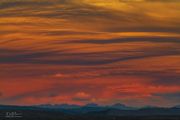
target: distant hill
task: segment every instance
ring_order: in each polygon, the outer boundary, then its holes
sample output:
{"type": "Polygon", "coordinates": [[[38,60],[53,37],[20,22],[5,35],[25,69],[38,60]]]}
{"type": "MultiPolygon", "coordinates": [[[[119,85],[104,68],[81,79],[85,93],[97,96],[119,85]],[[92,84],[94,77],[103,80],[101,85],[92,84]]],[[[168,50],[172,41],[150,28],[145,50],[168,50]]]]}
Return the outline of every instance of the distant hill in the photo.
{"type": "Polygon", "coordinates": [[[110,108],[114,108],[122,110],[132,110],[137,109],[137,108],[124,105],[125,104],[119,104],[121,103],[114,104],[110,106],[101,106],[95,103],[91,103],[87,104],[83,106],[70,104],[53,104],[55,105],[47,104],[38,105],[35,107],[46,108],[61,109],[76,109],[89,108],[93,108],[91,109],[98,108],[103,108],[105,109],[110,108]]]}
{"type": "Polygon", "coordinates": [[[134,107],[130,107],[123,104],[118,103],[116,104],[115,104],[109,107],[112,108],[123,110],[133,110],[138,109],[134,107]]]}
{"type": "Polygon", "coordinates": [[[83,107],[99,107],[99,105],[95,103],[90,103],[88,104],[87,104],[83,107]]]}
{"type": "Polygon", "coordinates": [[[90,114],[88,115],[94,115],[99,116],[97,115],[104,116],[176,116],[180,115],[180,109],[176,108],[153,108],[151,109],[150,107],[149,109],[145,109],[131,110],[125,110],[113,109],[109,109],[102,111],[96,112],[98,111],[92,112],[90,112],[86,115],[90,114]]]}
{"type": "Polygon", "coordinates": [[[16,112],[21,114],[24,119],[28,120],[32,120],[36,119],[41,120],[102,120],[100,119],[107,120],[117,120],[121,119],[126,120],[166,120],[167,117],[168,119],[169,120],[179,120],[180,118],[180,108],[174,107],[171,108],[145,107],[138,109],[132,109],[127,106],[120,104],[115,104],[111,106],[100,106],[96,104],[88,104],[83,106],[73,105],[62,104],[60,105],[50,105],[46,104],[48,105],[25,106],[12,106],[0,105],[0,116],[0,120],[5,120],[1,118],[5,117],[6,113],[9,112],[16,112]]]}
{"type": "Polygon", "coordinates": [[[180,108],[180,105],[176,105],[176,106],[173,107],[175,108],[180,108]]]}

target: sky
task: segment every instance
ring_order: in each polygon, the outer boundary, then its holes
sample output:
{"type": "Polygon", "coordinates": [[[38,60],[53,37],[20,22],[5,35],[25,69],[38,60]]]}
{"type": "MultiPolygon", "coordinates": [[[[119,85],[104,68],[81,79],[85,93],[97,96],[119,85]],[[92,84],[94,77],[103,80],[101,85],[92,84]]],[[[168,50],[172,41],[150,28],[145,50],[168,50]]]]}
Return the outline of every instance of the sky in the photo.
{"type": "Polygon", "coordinates": [[[17,105],[52,104],[60,104],[64,103],[81,105],[89,103],[97,103],[103,105],[107,105],[117,103],[121,103],[132,106],[144,106],[148,105],[165,106],[172,106],[180,104],[180,9],[180,0],[0,0],[0,104],[17,105]]]}

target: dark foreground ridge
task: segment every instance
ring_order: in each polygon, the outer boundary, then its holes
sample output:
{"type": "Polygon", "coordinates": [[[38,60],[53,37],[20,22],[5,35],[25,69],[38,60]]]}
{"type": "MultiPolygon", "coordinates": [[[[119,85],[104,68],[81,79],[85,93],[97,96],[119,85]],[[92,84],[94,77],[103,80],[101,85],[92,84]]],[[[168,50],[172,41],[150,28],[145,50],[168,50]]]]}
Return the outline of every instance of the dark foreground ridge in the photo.
{"type": "Polygon", "coordinates": [[[84,106],[70,105],[64,104],[62,105],[48,105],[28,106],[11,106],[1,105],[0,108],[0,120],[5,120],[9,119],[14,120],[180,120],[180,109],[179,107],[165,108],[151,107],[139,108],[139,109],[131,107],[128,107],[124,105],[118,104],[111,106],[99,106],[95,104],[89,104],[84,106]]]}

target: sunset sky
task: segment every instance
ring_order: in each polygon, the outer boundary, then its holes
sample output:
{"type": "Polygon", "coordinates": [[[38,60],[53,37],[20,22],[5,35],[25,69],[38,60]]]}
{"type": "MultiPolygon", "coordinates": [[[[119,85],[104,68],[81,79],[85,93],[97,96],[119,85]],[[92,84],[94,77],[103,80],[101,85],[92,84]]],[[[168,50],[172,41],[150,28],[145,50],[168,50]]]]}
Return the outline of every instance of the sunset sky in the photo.
{"type": "Polygon", "coordinates": [[[155,105],[160,106],[172,106],[180,104],[180,0],[0,0],[0,104],[21,105],[48,104],[59,104],[63,103],[76,104],[97,103],[103,105],[107,105],[117,103],[121,103],[133,106],[155,105]]]}

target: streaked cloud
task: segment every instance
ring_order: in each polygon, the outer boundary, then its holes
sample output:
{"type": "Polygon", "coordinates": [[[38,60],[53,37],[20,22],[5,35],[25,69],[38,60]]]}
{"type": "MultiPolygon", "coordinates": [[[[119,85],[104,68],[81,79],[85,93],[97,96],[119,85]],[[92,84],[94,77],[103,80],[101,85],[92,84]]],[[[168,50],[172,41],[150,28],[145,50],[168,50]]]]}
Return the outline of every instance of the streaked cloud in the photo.
{"type": "Polygon", "coordinates": [[[117,101],[132,105],[137,105],[142,106],[147,104],[154,105],[169,106],[178,103],[178,101],[167,101],[167,99],[172,97],[174,92],[178,94],[180,86],[179,80],[180,66],[179,57],[180,59],[180,25],[180,4],[177,0],[172,1],[164,0],[145,0],[129,1],[113,0],[109,1],[99,0],[55,0],[51,1],[47,0],[0,0],[0,82],[0,102],[3,104],[17,104],[62,103],[67,102],[81,104],[89,102],[96,102],[102,104],[110,104],[117,101]],[[159,103],[160,99],[163,102],[159,103]],[[144,101],[140,103],[137,101],[144,101]]]}

